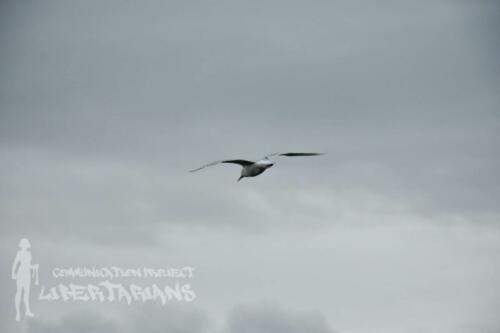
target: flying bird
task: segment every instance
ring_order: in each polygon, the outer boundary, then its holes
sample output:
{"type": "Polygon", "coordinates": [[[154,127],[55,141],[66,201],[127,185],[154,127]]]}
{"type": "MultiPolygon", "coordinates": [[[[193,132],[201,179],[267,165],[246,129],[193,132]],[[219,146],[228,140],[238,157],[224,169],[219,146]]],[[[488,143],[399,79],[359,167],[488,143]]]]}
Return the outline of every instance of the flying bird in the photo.
{"type": "Polygon", "coordinates": [[[242,178],[249,177],[253,177],[257,176],[261,174],[266,170],[275,164],[268,158],[275,156],[295,157],[306,156],[312,156],[323,155],[323,153],[307,153],[289,152],[287,153],[274,153],[266,156],[262,159],[258,161],[253,161],[241,159],[224,160],[220,160],[212,162],[195,169],[189,171],[191,172],[195,172],[205,168],[211,166],[217,165],[223,163],[228,163],[237,164],[242,166],[241,174],[238,180],[239,182],[242,178]]]}

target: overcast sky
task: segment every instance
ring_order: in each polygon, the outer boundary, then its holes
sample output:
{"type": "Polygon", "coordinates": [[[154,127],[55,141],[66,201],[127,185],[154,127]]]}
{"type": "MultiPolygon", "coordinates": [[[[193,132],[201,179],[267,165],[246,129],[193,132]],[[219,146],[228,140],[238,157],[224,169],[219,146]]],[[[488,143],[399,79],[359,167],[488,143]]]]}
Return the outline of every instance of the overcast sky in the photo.
{"type": "Polygon", "coordinates": [[[0,327],[2,332],[110,332],[237,333],[500,332],[500,224],[500,5],[498,1],[283,1],[46,1],[1,1],[0,6],[0,280],[1,302],[0,327]],[[131,305],[87,303],[39,302],[32,294],[33,319],[15,323],[14,301],[15,285],[9,273],[21,237],[30,238],[34,263],[40,263],[40,279],[54,285],[49,269],[59,266],[167,267],[189,265],[197,268],[192,284],[198,296],[193,304],[131,305]],[[312,158],[278,158],[274,167],[258,177],[237,182],[239,166],[223,165],[191,174],[186,171],[216,159],[233,158],[256,159],[276,151],[320,151],[328,154],[312,158]]]}

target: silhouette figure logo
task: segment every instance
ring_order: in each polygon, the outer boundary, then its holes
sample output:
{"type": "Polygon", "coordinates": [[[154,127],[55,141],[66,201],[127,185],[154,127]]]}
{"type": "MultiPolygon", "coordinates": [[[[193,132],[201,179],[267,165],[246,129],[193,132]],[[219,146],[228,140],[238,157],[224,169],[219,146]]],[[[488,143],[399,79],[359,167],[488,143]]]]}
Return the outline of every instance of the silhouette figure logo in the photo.
{"type": "Polygon", "coordinates": [[[16,255],[12,268],[12,279],[16,281],[17,290],[15,296],[16,321],[21,321],[21,299],[23,300],[25,311],[25,316],[30,317],[34,317],[34,315],[31,311],[30,306],[30,294],[31,282],[34,276],[34,280],[35,285],[38,285],[38,272],[39,264],[32,265],[31,260],[32,262],[32,256],[30,251],[31,245],[28,239],[22,238],[19,243],[19,249],[16,255]]]}

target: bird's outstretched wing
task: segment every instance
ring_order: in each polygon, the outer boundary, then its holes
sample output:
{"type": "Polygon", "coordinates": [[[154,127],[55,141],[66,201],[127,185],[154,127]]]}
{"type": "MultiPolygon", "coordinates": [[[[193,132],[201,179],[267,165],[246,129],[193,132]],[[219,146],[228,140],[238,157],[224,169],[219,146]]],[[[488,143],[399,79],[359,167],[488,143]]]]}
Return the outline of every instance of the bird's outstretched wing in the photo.
{"type": "Polygon", "coordinates": [[[240,159],[236,159],[234,160],[220,160],[212,162],[195,169],[188,171],[191,172],[195,172],[207,167],[216,165],[222,163],[229,163],[238,164],[242,166],[242,167],[250,165],[255,163],[252,161],[251,161],[240,159]]]}
{"type": "Polygon", "coordinates": [[[301,156],[313,156],[322,155],[325,153],[320,153],[306,152],[308,153],[300,152],[288,152],[286,153],[275,153],[267,155],[265,158],[276,156],[298,157],[301,156]]]}

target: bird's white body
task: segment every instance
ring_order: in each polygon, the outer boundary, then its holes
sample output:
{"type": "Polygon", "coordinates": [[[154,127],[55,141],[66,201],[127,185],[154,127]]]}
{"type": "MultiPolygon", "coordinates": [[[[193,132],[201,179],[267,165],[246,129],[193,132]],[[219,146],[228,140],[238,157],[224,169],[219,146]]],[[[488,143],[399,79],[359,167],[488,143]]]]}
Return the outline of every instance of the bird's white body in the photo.
{"type": "Polygon", "coordinates": [[[267,169],[273,166],[274,165],[271,161],[267,159],[264,159],[247,166],[243,167],[241,171],[241,175],[239,179],[238,180],[245,177],[254,177],[261,174],[262,173],[267,169]]]}

